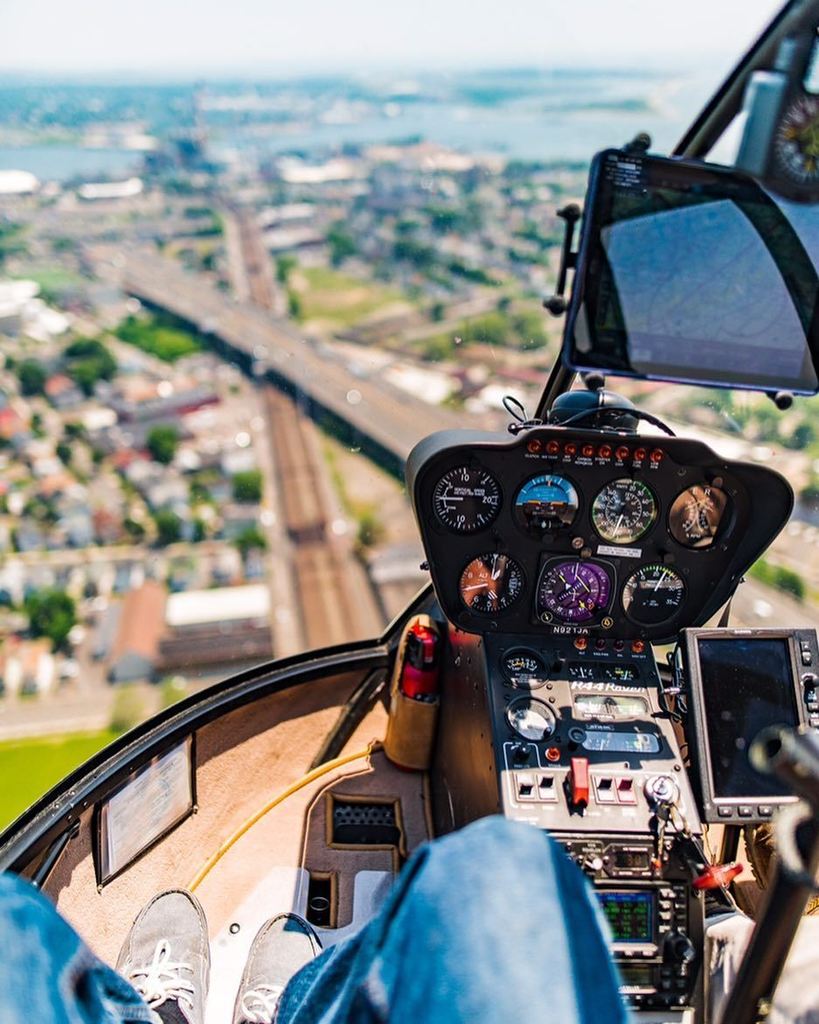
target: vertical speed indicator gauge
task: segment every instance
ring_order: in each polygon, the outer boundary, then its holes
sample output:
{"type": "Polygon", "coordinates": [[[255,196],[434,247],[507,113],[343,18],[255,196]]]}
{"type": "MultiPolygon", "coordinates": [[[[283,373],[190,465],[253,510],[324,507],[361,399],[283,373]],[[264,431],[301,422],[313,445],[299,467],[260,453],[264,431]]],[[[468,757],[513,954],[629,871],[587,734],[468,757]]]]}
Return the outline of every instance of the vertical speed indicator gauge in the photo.
{"type": "Polygon", "coordinates": [[[657,519],[657,505],[653,492],[643,481],[627,478],[612,480],[604,486],[594,499],[591,516],[596,531],[603,540],[613,544],[632,544],[645,535],[657,519]]]}
{"type": "Polygon", "coordinates": [[[440,522],[451,531],[462,534],[474,533],[491,525],[500,510],[501,496],[500,486],[494,477],[484,469],[465,466],[456,467],[446,472],[435,485],[432,500],[433,509],[440,522]]]}
{"type": "Polygon", "coordinates": [[[471,611],[486,614],[490,614],[505,610],[519,597],[523,589],[524,581],[523,572],[518,563],[508,556],[500,553],[486,553],[475,558],[467,564],[461,574],[459,582],[459,591],[462,601],[471,611]]]}

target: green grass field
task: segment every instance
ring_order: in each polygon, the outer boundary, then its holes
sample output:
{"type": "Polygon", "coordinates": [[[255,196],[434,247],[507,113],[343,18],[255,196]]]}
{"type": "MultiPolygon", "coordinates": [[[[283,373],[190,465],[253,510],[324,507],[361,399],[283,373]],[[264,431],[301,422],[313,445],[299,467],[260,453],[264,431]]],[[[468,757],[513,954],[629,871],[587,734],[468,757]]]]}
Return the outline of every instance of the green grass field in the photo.
{"type": "Polygon", "coordinates": [[[298,296],[301,304],[301,319],[322,321],[339,326],[349,326],[385,307],[398,304],[407,307],[406,297],[398,289],[375,282],[363,281],[341,272],[322,266],[296,269],[291,276],[291,286],[298,296]]]}
{"type": "Polygon", "coordinates": [[[110,729],[96,732],[62,735],[10,741],[0,743],[0,829],[4,828],[40,796],[79,765],[116,738],[119,734],[110,729]]]}
{"type": "Polygon", "coordinates": [[[203,345],[195,334],[161,316],[142,318],[130,316],[118,326],[115,332],[118,337],[148,353],[168,362],[173,362],[187,355],[200,351],[203,345]]]}

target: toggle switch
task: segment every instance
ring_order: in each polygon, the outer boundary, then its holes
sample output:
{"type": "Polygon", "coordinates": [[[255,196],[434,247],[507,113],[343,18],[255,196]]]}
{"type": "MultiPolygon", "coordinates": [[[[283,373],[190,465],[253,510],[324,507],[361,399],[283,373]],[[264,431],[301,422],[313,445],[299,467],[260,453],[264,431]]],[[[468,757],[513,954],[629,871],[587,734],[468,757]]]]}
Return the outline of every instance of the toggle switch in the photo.
{"type": "Polygon", "coordinates": [[[637,804],[636,794],[634,790],[633,780],[630,778],[622,778],[618,780],[616,790],[618,803],[627,804],[637,804]]]}
{"type": "Polygon", "coordinates": [[[568,780],[569,784],[569,801],[571,806],[575,808],[585,808],[589,801],[589,762],[587,757],[572,757],[568,780]]]}
{"type": "Polygon", "coordinates": [[[544,802],[556,802],[558,798],[555,783],[555,776],[547,774],[542,774],[538,777],[537,794],[538,799],[544,802]]]}
{"type": "Polygon", "coordinates": [[[535,780],[532,774],[519,772],[516,777],[517,779],[517,794],[519,799],[526,800],[532,800],[536,798],[535,789],[535,780]]]}
{"type": "Polygon", "coordinates": [[[614,781],[611,777],[596,778],[596,799],[598,803],[612,803],[616,802],[616,798],[614,788],[614,781]]]}

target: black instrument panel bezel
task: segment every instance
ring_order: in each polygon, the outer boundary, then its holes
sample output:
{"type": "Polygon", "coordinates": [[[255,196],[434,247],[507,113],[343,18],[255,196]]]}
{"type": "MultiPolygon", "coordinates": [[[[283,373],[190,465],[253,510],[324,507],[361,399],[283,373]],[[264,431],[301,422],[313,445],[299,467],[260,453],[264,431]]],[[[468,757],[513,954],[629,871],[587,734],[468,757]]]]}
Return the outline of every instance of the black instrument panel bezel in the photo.
{"type": "Polygon", "coordinates": [[[784,525],[793,506],[793,490],[779,474],[769,468],[724,460],[701,442],[661,436],[611,434],[600,431],[547,426],[530,428],[511,440],[508,435],[467,431],[445,431],[425,439],[412,451],[407,466],[408,485],[438,599],[451,622],[467,632],[537,635],[584,633],[659,642],[673,639],[681,628],[701,624],[730,597],[743,572],[757,559],[784,525]],[[576,558],[581,556],[608,563],[614,568],[609,624],[602,612],[589,624],[540,623],[534,619],[535,599],[544,565],[554,557],[576,558]],[[490,527],[468,534],[454,534],[439,521],[431,506],[431,494],[440,476],[461,464],[477,465],[491,473],[499,484],[504,503],[490,527]],[[644,480],[650,486],[659,505],[657,519],[644,536],[633,545],[610,545],[598,537],[590,519],[594,498],[606,483],[625,477],[644,480]],[[542,474],[566,475],[578,492],[580,503],[573,524],[539,541],[521,528],[513,512],[514,497],[526,479],[542,474]],[[493,551],[508,554],[524,569],[525,585],[521,597],[504,611],[492,614],[471,612],[462,602],[457,587],[463,567],[475,556],[493,551]],[[644,627],[630,620],[620,604],[624,581],[639,567],[657,562],[676,568],[683,576],[687,593],[679,613],[658,625],[644,627]],[[668,511],[678,494],[696,483],[722,487],[731,499],[726,521],[710,548],[691,548],[678,543],[668,532],[668,511]],[[608,459],[564,455],[565,443],[573,441],[579,453],[585,444],[663,451],[661,462],[608,459]],[[558,455],[546,454],[550,441],[559,443],[558,455]]]}

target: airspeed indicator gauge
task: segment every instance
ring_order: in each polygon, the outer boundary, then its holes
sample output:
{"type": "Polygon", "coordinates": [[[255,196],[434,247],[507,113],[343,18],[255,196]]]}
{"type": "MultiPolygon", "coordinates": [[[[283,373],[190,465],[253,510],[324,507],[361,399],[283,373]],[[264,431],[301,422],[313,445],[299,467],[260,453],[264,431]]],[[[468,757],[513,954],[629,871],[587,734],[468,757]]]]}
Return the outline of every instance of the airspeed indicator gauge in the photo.
{"type": "Polygon", "coordinates": [[[496,518],[500,509],[501,493],[497,480],[488,472],[480,468],[463,465],[449,470],[436,483],[433,494],[432,503],[436,516],[443,525],[455,533],[470,534],[488,527],[496,518]]]}
{"type": "Polygon", "coordinates": [[[613,544],[632,544],[645,535],[657,519],[657,504],[651,489],[641,481],[628,478],[621,478],[609,482],[600,490],[593,502],[591,515],[594,528],[602,539],[613,544]]]}

